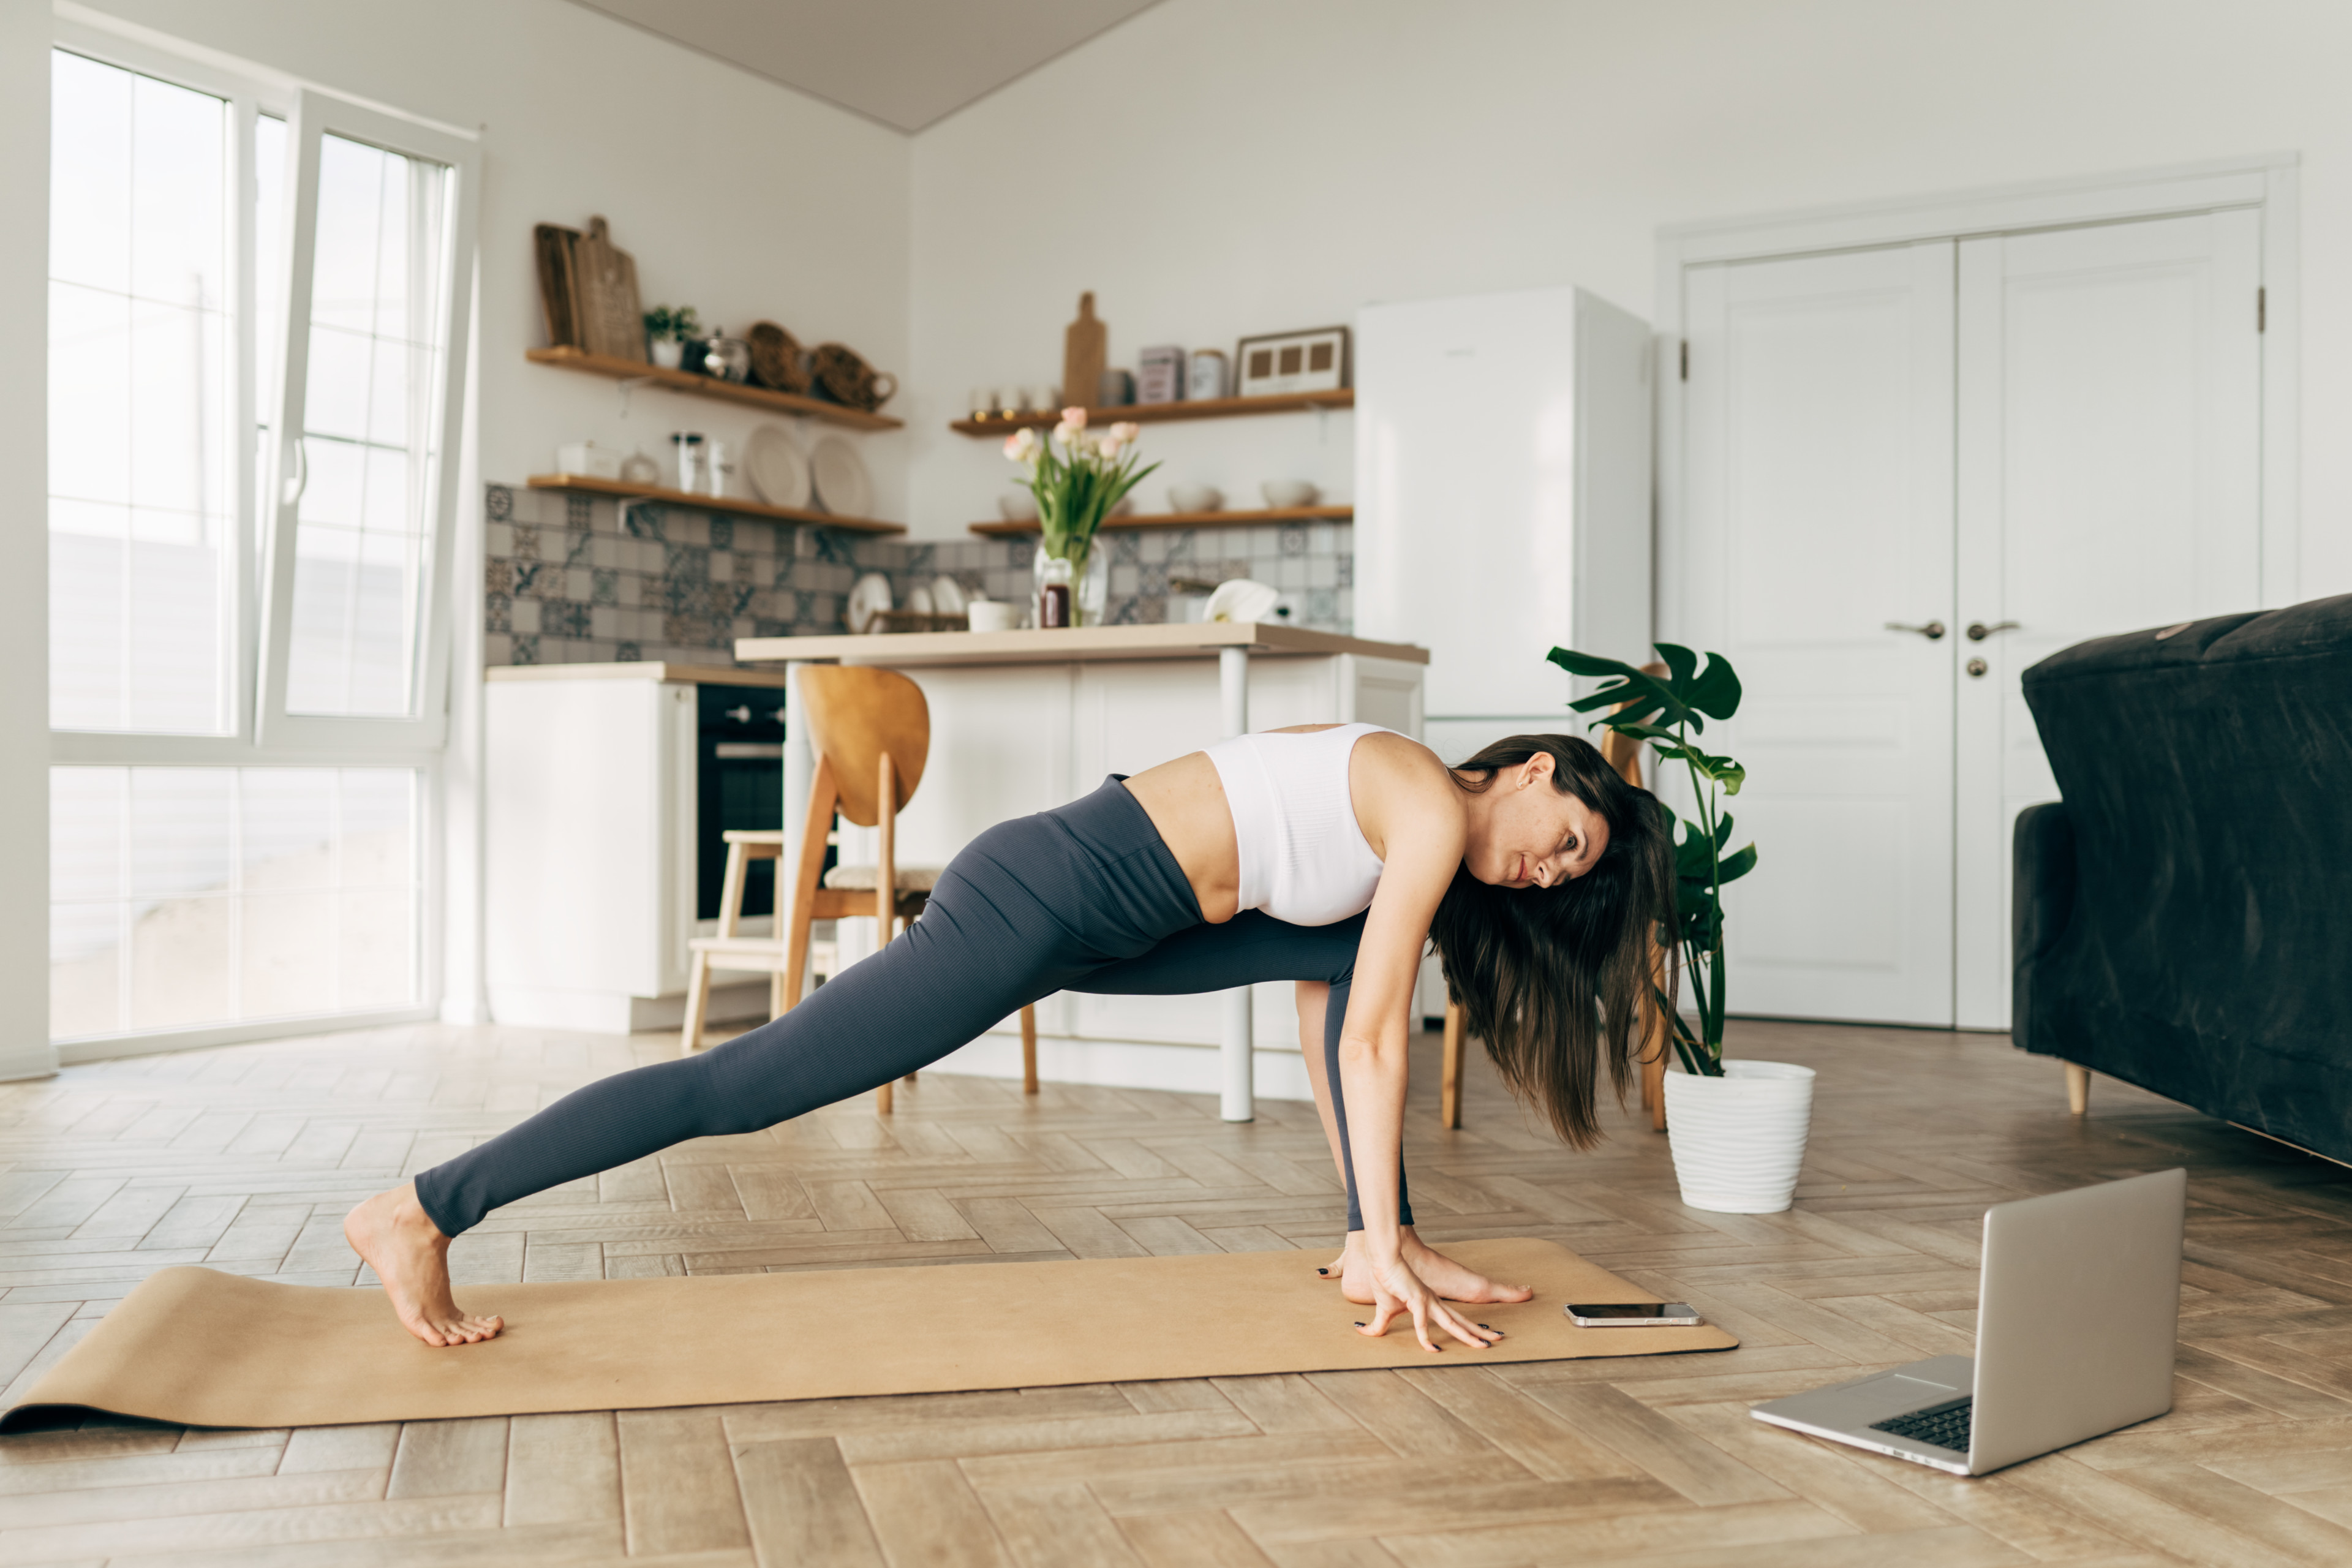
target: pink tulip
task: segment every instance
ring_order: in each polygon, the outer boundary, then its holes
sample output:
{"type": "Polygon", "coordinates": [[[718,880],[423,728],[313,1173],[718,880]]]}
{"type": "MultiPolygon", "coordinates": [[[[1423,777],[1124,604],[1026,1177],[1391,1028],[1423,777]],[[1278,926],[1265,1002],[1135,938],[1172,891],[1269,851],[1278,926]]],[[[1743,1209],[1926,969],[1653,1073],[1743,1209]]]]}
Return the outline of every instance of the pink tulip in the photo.
{"type": "Polygon", "coordinates": [[[1082,406],[1069,406],[1061,411],[1061,422],[1064,426],[1076,429],[1084,429],[1087,423],[1087,410],[1082,406]]]}

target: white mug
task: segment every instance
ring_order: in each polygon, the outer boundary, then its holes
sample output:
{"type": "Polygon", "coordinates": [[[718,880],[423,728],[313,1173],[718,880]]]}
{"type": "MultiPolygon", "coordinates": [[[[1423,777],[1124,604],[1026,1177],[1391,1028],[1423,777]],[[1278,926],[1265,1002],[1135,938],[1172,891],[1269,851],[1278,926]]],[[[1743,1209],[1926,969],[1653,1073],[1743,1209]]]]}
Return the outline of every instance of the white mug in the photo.
{"type": "Polygon", "coordinates": [[[970,602],[966,607],[968,626],[972,632],[1001,632],[1018,629],[1020,607],[1013,604],[982,599],[970,602]]]}

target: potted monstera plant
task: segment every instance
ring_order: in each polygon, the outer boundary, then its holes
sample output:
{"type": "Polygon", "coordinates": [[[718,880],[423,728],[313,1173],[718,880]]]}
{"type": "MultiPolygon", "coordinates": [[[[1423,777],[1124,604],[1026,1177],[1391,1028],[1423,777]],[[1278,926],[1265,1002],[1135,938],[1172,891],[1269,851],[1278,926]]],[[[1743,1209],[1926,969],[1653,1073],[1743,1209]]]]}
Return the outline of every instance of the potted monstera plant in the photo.
{"type": "Polygon", "coordinates": [[[1691,1010],[1684,1013],[1663,984],[1654,993],[1678,1071],[1665,1074],[1665,1110],[1672,1152],[1685,1203],[1716,1212],[1766,1213],[1788,1209],[1809,1134],[1813,1071],[1792,1064],[1723,1058],[1727,1007],[1722,889],[1754,869],[1759,855],[1752,844],[1729,851],[1735,821],[1723,802],[1740,792],[1746,770],[1731,757],[1709,752],[1701,743],[1707,720],[1729,721],[1743,694],[1736,672],[1723,656],[1660,642],[1657,664],[1642,668],[1616,660],[1555,647],[1549,658],[1567,671],[1601,683],[1570,707],[1594,716],[1590,722],[1647,745],[1657,757],[1662,795],[1668,779],[1680,775],[1696,819],[1682,817],[1676,846],[1676,910],[1674,929],[1660,931],[1660,977],[1675,973],[1691,1010]]]}

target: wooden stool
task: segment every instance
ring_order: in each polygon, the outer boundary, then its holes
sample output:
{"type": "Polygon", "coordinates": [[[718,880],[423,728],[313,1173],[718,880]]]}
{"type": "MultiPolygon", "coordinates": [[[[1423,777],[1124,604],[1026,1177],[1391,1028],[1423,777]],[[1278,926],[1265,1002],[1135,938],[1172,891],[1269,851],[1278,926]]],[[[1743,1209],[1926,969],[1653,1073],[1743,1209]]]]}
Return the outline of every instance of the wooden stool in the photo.
{"type": "MultiPolygon", "coordinates": [[[[923,911],[940,868],[898,866],[895,856],[895,819],[921,780],[929,736],[928,708],[919,687],[902,674],[879,668],[809,666],[799,676],[800,714],[818,754],[786,920],[775,936],[764,939],[738,936],[733,928],[750,859],[782,856],[781,830],[731,832],[719,931],[689,943],[693,957],[683,1051],[698,1049],[711,968],[763,969],[772,974],[772,1018],[797,1005],[804,984],[814,920],[871,917],[877,920],[877,950],[923,911]],[[878,828],[877,865],[823,867],[836,816],[852,825],[878,828]]],[[[1022,1009],[1024,1093],[1037,1093],[1034,1006],[1022,1009]]],[[[893,1086],[887,1083],[877,1089],[877,1110],[887,1115],[893,1110],[893,1086]]]]}

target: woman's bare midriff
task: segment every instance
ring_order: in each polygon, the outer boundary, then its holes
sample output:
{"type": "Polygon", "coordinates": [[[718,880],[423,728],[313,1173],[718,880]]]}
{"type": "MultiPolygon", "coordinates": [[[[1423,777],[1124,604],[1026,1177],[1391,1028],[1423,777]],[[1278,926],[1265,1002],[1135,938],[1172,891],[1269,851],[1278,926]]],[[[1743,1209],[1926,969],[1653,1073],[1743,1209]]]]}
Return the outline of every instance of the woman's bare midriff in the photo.
{"type": "Polygon", "coordinates": [[[1204,752],[1196,752],[1128,777],[1124,784],[1150,818],[1186,876],[1207,923],[1221,924],[1233,920],[1239,907],[1239,856],[1232,813],[1215,766],[1204,752]]]}

